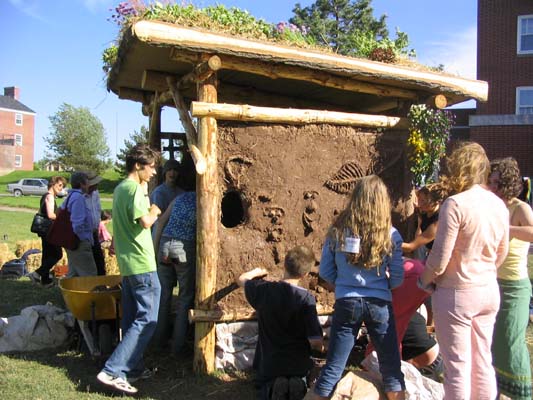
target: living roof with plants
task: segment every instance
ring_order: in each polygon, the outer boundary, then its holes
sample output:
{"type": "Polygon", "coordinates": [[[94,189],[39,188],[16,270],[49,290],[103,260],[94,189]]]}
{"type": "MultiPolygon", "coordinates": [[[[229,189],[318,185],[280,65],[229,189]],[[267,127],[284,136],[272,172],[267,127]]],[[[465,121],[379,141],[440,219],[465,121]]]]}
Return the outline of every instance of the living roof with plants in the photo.
{"type": "MultiPolygon", "coordinates": [[[[376,21],[371,15],[370,0],[358,0],[344,5],[347,9],[343,14],[333,15],[340,24],[334,27],[331,18],[333,10],[321,9],[316,4],[302,9],[298,3],[294,9],[295,16],[288,21],[273,23],[255,17],[245,10],[220,4],[200,8],[191,3],[153,2],[146,2],[142,0],[131,0],[120,3],[113,9],[113,13],[109,19],[120,27],[118,43],[129,26],[140,20],[154,20],[189,27],[193,27],[244,38],[274,42],[286,45],[313,49],[390,63],[411,60],[415,55],[415,51],[408,48],[409,42],[407,34],[396,28],[396,39],[390,39],[385,23],[385,15],[376,21]]],[[[103,69],[107,73],[115,61],[118,53],[117,45],[113,44],[103,52],[103,69]]],[[[441,70],[443,66],[438,66],[435,70],[441,70]]]]}
{"type": "Polygon", "coordinates": [[[383,16],[374,18],[370,0],[318,0],[303,9],[297,2],[293,9],[293,16],[287,21],[272,23],[252,16],[248,11],[219,4],[202,8],[190,3],[161,2],[145,0],[131,0],[117,4],[109,20],[119,26],[118,39],[103,53],[103,67],[108,76],[107,88],[123,98],[145,103],[153,93],[169,90],[164,76],[180,77],[191,72],[191,68],[202,55],[216,55],[221,57],[223,67],[218,74],[219,82],[310,100],[317,104],[326,102],[338,111],[357,109],[361,112],[377,113],[389,110],[403,114],[409,102],[424,103],[430,96],[444,95],[449,106],[472,98],[481,101],[486,101],[488,89],[486,82],[476,81],[442,73],[442,68],[424,67],[414,61],[414,50],[410,49],[407,34],[397,30],[395,40],[391,39],[383,16]],[[148,73],[154,73],[160,77],[147,81],[143,78],[148,73]]]}

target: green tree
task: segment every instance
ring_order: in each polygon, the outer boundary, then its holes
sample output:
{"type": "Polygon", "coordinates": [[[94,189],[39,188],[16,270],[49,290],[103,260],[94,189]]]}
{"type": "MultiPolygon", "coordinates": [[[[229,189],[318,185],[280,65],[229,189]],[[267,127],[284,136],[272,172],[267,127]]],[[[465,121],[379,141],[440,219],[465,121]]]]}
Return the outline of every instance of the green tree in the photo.
{"type": "Polygon", "coordinates": [[[300,27],[305,27],[309,34],[315,38],[317,42],[333,48],[335,52],[342,54],[352,54],[351,44],[354,40],[349,37],[359,32],[371,32],[373,36],[376,40],[383,39],[388,37],[388,32],[386,24],[386,16],[382,15],[379,19],[374,18],[370,0],[316,0],[313,4],[303,9],[298,2],[293,9],[294,17],[290,19],[290,22],[300,27]]]}
{"type": "Polygon", "coordinates": [[[44,139],[47,141],[47,148],[51,153],[46,155],[48,158],[55,159],[62,163],[68,168],[75,170],[90,170],[101,173],[112,164],[109,158],[110,152],[109,147],[107,146],[104,127],[97,117],[93,116],[87,107],[75,107],[69,104],[63,103],[55,114],[49,117],[52,126],[49,136],[44,139]]]}
{"type": "Polygon", "coordinates": [[[298,2],[293,9],[294,17],[290,19],[291,23],[297,26],[316,42],[330,47],[339,54],[368,58],[378,61],[389,62],[395,62],[399,56],[415,56],[414,50],[408,48],[409,42],[407,34],[396,29],[396,40],[390,40],[386,24],[386,15],[381,15],[377,20],[373,15],[372,0],[317,0],[311,5],[303,9],[298,2]]]}
{"type": "Polygon", "coordinates": [[[131,148],[138,144],[149,144],[149,131],[146,126],[141,126],[140,132],[136,131],[133,132],[128,139],[124,140],[124,148],[121,148],[119,152],[116,153],[117,160],[115,163],[115,170],[123,177],[127,176],[125,162],[127,153],[131,150],[131,148]]]}

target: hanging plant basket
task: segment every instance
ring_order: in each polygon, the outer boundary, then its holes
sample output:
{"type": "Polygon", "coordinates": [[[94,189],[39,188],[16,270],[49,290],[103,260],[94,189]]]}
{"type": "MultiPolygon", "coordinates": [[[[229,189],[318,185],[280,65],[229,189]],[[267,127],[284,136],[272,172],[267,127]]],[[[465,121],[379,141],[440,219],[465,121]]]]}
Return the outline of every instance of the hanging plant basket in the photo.
{"type": "Polygon", "coordinates": [[[416,187],[420,187],[424,185],[435,181],[438,176],[440,161],[446,154],[446,146],[450,137],[450,132],[454,122],[454,116],[449,111],[431,109],[424,105],[413,105],[410,109],[408,116],[410,123],[410,134],[408,139],[410,170],[413,175],[413,183],[416,187]]]}

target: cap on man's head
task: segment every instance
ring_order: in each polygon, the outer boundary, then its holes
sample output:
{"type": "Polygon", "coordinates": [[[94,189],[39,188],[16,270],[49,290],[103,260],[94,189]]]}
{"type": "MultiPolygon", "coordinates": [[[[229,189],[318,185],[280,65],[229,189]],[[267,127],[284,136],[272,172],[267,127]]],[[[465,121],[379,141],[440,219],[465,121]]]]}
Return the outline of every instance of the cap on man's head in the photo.
{"type": "Polygon", "coordinates": [[[97,184],[101,182],[103,178],[95,173],[94,171],[87,171],[86,173],[88,177],[88,180],[89,186],[92,186],[97,184]]]}
{"type": "Polygon", "coordinates": [[[172,169],[179,170],[180,166],[180,164],[177,160],[171,159],[167,161],[166,161],[163,168],[163,176],[165,175],[167,171],[172,170],[172,169]]]}

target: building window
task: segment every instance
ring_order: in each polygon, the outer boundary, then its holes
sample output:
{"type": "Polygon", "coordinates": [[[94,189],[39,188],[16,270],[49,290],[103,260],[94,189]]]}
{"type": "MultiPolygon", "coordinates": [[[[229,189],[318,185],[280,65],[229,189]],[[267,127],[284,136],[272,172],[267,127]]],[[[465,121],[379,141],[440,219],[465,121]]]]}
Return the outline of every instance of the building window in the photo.
{"type": "Polygon", "coordinates": [[[22,155],[15,155],[15,167],[22,167],[22,155]]]}
{"type": "Polygon", "coordinates": [[[16,113],[15,116],[15,124],[19,126],[22,126],[23,124],[23,118],[22,114],[18,113],[16,113]]]}
{"type": "Polygon", "coordinates": [[[531,87],[517,87],[516,92],[516,114],[533,114],[533,86],[531,87]]]}
{"type": "Polygon", "coordinates": [[[517,42],[517,54],[533,54],[533,15],[527,15],[525,16],[518,16],[517,42]]]}
{"type": "Polygon", "coordinates": [[[15,139],[15,145],[18,146],[22,146],[23,142],[22,144],[22,134],[16,134],[14,135],[15,139]]]}

